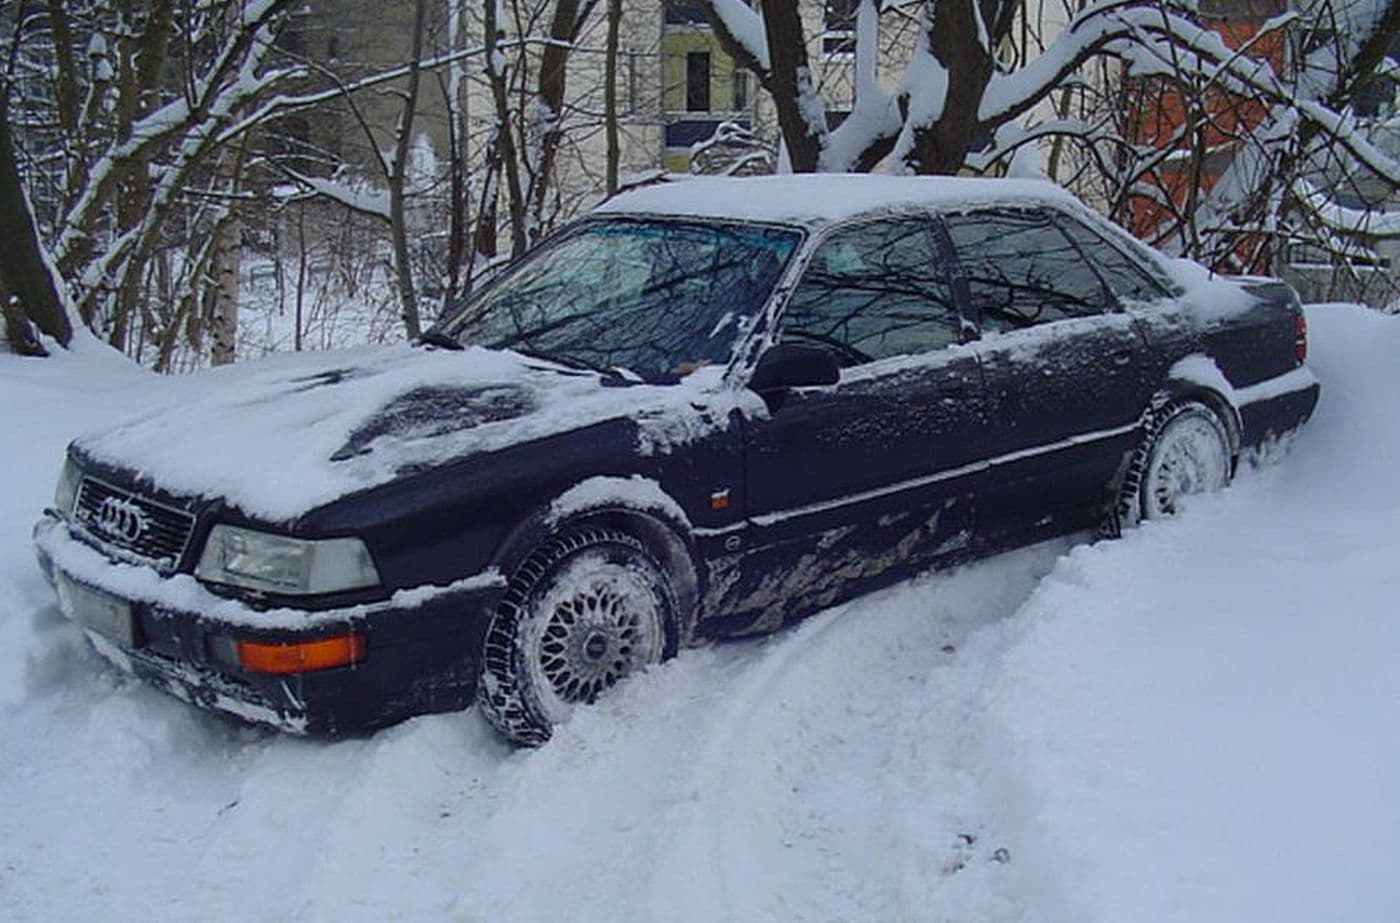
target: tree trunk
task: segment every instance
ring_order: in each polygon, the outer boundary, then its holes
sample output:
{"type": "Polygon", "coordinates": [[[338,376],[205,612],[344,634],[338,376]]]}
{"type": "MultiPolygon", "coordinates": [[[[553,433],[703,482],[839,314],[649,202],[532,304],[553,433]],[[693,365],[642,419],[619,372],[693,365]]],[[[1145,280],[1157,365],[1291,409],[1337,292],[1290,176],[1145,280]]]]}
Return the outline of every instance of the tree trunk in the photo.
{"type": "Polygon", "coordinates": [[[235,213],[219,228],[219,239],[214,256],[215,287],[213,292],[211,364],[216,366],[230,364],[236,361],[236,343],[238,308],[239,271],[241,259],[242,222],[235,213]]]}
{"type": "Polygon", "coordinates": [[[549,41],[542,52],[536,100],[536,111],[532,114],[529,130],[534,137],[537,158],[531,179],[528,235],[532,243],[545,231],[544,208],[553,180],[556,155],[562,135],[563,103],[565,98],[569,55],[579,27],[579,0],[557,0],[550,28],[549,41]]]}
{"type": "Polygon", "coordinates": [[[0,249],[0,299],[4,304],[11,347],[31,341],[19,328],[22,324],[9,322],[11,315],[22,317],[66,347],[70,342],[73,330],[62,301],[57,282],[43,256],[36,224],[18,172],[10,130],[7,97],[0,97],[0,240],[5,242],[0,249]]]}
{"type": "MultiPolygon", "coordinates": [[[[468,252],[470,217],[470,196],[467,178],[469,174],[469,143],[467,99],[463,93],[464,63],[457,62],[449,66],[447,85],[445,89],[447,136],[449,151],[448,181],[449,185],[448,240],[445,259],[447,280],[440,307],[444,314],[456,303],[462,284],[462,271],[468,252]]],[[[456,53],[464,41],[464,9],[460,4],[450,3],[448,11],[448,50],[456,53]]]]}
{"type": "Polygon", "coordinates": [[[972,7],[977,0],[944,1],[933,6],[926,39],[930,53],[947,69],[948,81],[942,112],[933,125],[915,127],[913,147],[906,157],[906,164],[919,174],[956,174],[962,167],[982,127],[978,117],[978,110],[993,71],[993,60],[983,43],[992,41],[990,33],[978,27],[980,14],[972,7]]]}
{"type": "Polygon", "coordinates": [[[511,256],[517,256],[527,248],[525,199],[515,141],[511,126],[508,78],[499,41],[504,37],[503,25],[497,19],[497,0],[485,0],[487,15],[486,25],[487,73],[495,110],[495,131],[492,139],[506,180],[512,249],[511,256]]]}
{"type": "Polygon", "coordinates": [[[606,170],[605,174],[606,192],[609,198],[617,193],[619,186],[620,143],[617,104],[617,72],[619,37],[621,14],[621,0],[608,0],[605,63],[604,102],[604,115],[606,139],[606,170]]]}
{"type": "Polygon", "coordinates": [[[767,87],[772,97],[791,169],[795,173],[816,172],[825,142],[825,124],[813,124],[806,106],[817,99],[811,78],[799,8],[797,0],[771,0],[763,5],[763,15],[771,66],[767,87]]]}
{"type": "Polygon", "coordinates": [[[405,195],[406,173],[412,130],[419,92],[420,72],[426,13],[426,0],[416,0],[408,83],[395,148],[394,162],[389,180],[390,218],[395,273],[401,301],[403,318],[407,335],[411,340],[421,335],[421,324],[410,261],[404,199],[405,195]]]}
{"type": "Polygon", "coordinates": [[[480,198],[477,210],[472,247],[472,259],[463,292],[469,292],[479,270],[497,258],[499,250],[497,226],[499,214],[498,209],[498,177],[502,168],[499,147],[493,143],[488,147],[487,158],[480,171],[483,178],[480,198]]]}

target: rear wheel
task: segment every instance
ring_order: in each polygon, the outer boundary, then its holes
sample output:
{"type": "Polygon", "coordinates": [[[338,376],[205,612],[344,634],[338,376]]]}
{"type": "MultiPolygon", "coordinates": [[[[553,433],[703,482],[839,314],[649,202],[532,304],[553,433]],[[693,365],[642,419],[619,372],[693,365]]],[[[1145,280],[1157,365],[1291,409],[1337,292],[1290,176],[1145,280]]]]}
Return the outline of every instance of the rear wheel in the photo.
{"type": "Polygon", "coordinates": [[[627,533],[600,527],[581,527],[556,535],[535,551],[517,571],[488,631],[478,703],[488,721],[513,742],[533,746],[547,741],[555,725],[565,719],[576,705],[589,703],[628,676],[675,653],[677,604],[666,572],[642,541],[627,533]]]}
{"type": "Polygon", "coordinates": [[[1117,503],[1111,531],[1118,532],[1141,521],[1175,515],[1185,497],[1219,490],[1227,485],[1232,478],[1233,462],[1229,432],[1217,413],[1205,403],[1195,400],[1184,400],[1167,404],[1149,420],[1147,436],[1131,460],[1117,503]]]}

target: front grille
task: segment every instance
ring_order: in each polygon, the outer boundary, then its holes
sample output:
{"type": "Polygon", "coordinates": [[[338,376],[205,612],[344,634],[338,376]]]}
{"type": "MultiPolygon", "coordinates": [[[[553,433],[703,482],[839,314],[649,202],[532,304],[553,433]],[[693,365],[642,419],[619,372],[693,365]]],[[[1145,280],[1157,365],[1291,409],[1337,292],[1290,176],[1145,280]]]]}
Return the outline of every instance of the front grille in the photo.
{"type": "Polygon", "coordinates": [[[193,528],[195,518],[190,514],[167,506],[87,476],[80,485],[73,516],[86,532],[105,545],[122,550],[167,570],[174,568],[185,548],[193,528]]]}

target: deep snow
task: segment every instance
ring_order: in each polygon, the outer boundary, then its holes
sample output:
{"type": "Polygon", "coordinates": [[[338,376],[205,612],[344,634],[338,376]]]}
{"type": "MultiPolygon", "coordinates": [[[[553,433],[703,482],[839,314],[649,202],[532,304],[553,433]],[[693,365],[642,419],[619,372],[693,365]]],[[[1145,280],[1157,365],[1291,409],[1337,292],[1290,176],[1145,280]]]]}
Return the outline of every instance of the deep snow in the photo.
{"type": "Polygon", "coordinates": [[[28,527],[50,496],[63,444],[73,433],[177,392],[182,383],[141,374],[100,355],[32,361],[0,356],[0,805],[0,919],[220,919],[714,920],[1391,921],[1400,913],[1400,741],[1400,673],[1391,666],[1400,644],[1400,490],[1391,461],[1400,456],[1400,321],[1340,305],[1309,309],[1315,368],[1325,387],[1316,418],[1280,465],[1244,473],[1230,490],[1109,544],[1052,543],[927,578],[828,611],[776,636],[689,652],[576,715],[541,751],[509,751],[474,713],[420,718],[367,739],[325,743],[281,737],[206,715],[114,673],[58,613],[28,549],[28,527]]]}

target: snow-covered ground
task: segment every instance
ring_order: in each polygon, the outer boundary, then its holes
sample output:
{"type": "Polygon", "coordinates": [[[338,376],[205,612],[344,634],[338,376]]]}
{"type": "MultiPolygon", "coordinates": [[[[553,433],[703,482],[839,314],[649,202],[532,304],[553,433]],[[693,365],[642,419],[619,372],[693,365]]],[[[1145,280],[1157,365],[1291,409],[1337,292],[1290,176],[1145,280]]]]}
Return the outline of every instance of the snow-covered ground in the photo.
{"type": "Polygon", "coordinates": [[[1400,916],[1400,669],[1400,482],[1393,470],[1400,453],[1400,320],[1341,306],[1311,308],[1313,362],[1325,390],[1315,419],[1280,465],[1244,473],[1232,489],[1111,544],[1047,544],[911,583],[826,612],[780,635],[689,652],[580,713],[541,751],[509,751],[473,713],[420,718],[364,740],[318,743],[235,726],[112,673],[57,611],[28,549],[28,527],[50,495],[63,444],[75,432],[183,386],[92,356],[0,362],[0,920],[265,919],[1044,921],[1390,921],[1400,916]]]}

